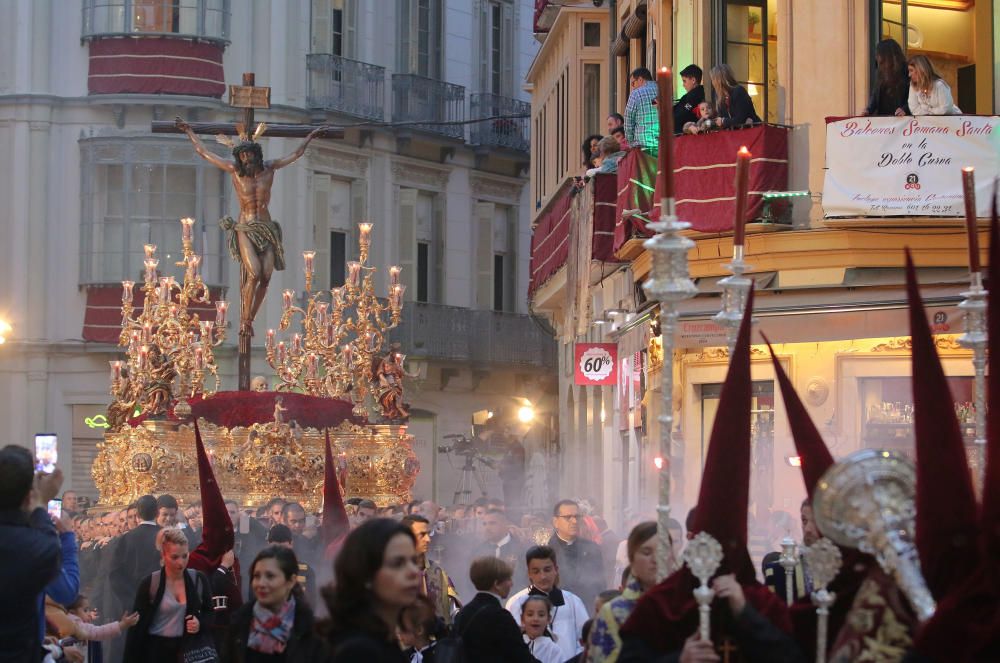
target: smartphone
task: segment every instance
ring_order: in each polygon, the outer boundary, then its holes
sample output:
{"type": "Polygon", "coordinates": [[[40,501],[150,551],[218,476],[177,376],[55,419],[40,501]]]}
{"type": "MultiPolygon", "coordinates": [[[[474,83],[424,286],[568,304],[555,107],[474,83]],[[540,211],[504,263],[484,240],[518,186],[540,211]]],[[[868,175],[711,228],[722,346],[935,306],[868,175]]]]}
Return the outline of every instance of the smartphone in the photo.
{"type": "Polygon", "coordinates": [[[39,433],[35,435],[35,446],[36,472],[52,473],[55,469],[58,457],[57,444],[58,440],[56,434],[46,433],[39,433]]]}
{"type": "Polygon", "coordinates": [[[47,508],[48,514],[54,519],[60,519],[62,514],[62,499],[53,499],[48,501],[47,508]]]}

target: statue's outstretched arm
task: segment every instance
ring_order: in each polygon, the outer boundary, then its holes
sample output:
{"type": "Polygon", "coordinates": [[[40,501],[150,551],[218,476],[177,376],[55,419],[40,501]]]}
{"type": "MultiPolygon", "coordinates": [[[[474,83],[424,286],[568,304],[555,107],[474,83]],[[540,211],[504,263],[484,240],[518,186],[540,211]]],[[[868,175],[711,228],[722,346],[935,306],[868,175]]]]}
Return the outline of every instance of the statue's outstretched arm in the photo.
{"type": "Polygon", "coordinates": [[[177,128],[185,132],[191,141],[197,154],[210,163],[219,168],[228,172],[233,172],[235,168],[234,164],[230,161],[223,159],[217,155],[207,150],[198,136],[193,131],[188,123],[179,117],[174,120],[177,128]]]}
{"type": "Polygon", "coordinates": [[[310,142],[328,128],[324,126],[312,131],[294,152],[284,157],[271,161],[270,164],[271,168],[275,170],[289,165],[297,160],[304,155],[306,149],[310,142]]]}

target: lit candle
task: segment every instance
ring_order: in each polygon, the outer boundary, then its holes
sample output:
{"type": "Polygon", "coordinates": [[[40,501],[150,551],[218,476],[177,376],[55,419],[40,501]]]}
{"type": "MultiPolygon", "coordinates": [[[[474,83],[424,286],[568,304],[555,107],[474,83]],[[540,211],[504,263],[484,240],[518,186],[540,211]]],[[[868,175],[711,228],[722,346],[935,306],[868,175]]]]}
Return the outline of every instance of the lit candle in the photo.
{"type": "Polygon", "coordinates": [[[342,355],[345,363],[349,366],[353,363],[353,347],[349,344],[345,344],[342,349],[342,355]]]}
{"type": "Polygon", "coordinates": [[[402,306],[403,298],[406,288],[406,286],[402,284],[398,284],[392,287],[390,301],[390,305],[397,309],[402,306]]]}
{"type": "Polygon", "coordinates": [[[196,370],[201,370],[204,366],[204,352],[202,346],[196,346],[194,349],[194,366],[196,370]]]}
{"type": "Polygon", "coordinates": [[[126,280],[122,281],[122,285],[123,289],[122,294],[122,304],[130,304],[133,299],[133,293],[134,281],[126,280]]]}
{"type": "Polygon", "coordinates": [[[663,67],[657,72],[659,131],[658,158],[659,182],[660,194],[662,198],[674,198],[675,194],[674,185],[673,160],[674,138],[673,113],[672,75],[670,69],[663,67]]]}
{"type": "Polygon", "coordinates": [[[285,311],[289,310],[292,306],[294,296],[294,292],[289,289],[285,289],[282,294],[283,302],[283,308],[285,311]]]}
{"type": "Polygon", "coordinates": [[[975,194],[975,175],[973,167],[966,167],[962,169],[963,191],[966,225],[968,241],[970,272],[975,273],[980,271],[980,267],[975,194]]]}
{"type": "Polygon", "coordinates": [[[142,333],[138,330],[132,330],[130,334],[130,344],[134,345],[140,342],[142,337],[142,333]]]}
{"type": "Polygon", "coordinates": [[[152,323],[148,322],[143,324],[142,331],[142,340],[144,343],[148,343],[151,341],[152,331],[152,323]]]}
{"type": "Polygon", "coordinates": [[[401,266],[392,266],[389,268],[390,282],[390,286],[394,286],[400,283],[401,266]]]}
{"type": "Polygon", "coordinates": [[[342,304],[343,296],[343,290],[341,287],[331,288],[331,295],[332,301],[334,308],[338,307],[342,304]]]}
{"type": "Polygon", "coordinates": [[[268,351],[273,351],[274,347],[275,337],[275,329],[268,329],[266,335],[266,347],[268,351]]]}
{"type": "Polygon", "coordinates": [[[157,248],[156,245],[150,244],[144,244],[145,259],[150,259],[154,257],[157,248]]]}
{"type": "Polygon", "coordinates": [[[193,226],[195,222],[194,218],[187,217],[180,220],[182,227],[182,236],[183,240],[187,241],[191,241],[193,236],[193,226]]]}
{"type": "Polygon", "coordinates": [[[302,338],[300,334],[297,333],[292,336],[292,346],[291,351],[293,355],[299,354],[302,350],[302,338]]]}
{"type": "Polygon", "coordinates": [[[193,255],[187,259],[187,278],[193,280],[197,278],[199,274],[199,269],[201,260],[201,256],[193,255]]]}
{"type": "Polygon", "coordinates": [[[315,251],[309,250],[302,253],[305,267],[304,268],[306,274],[311,275],[313,271],[313,267],[315,255],[315,251]]]}
{"type": "Polygon", "coordinates": [[[365,244],[369,242],[370,237],[370,233],[373,227],[373,223],[367,222],[363,222],[358,224],[360,234],[359,241],[361,244],[365,244]]]}
{"type": "Polygon", "coordinates": [[[307,356],[307,377],[312,378],[316,378],[318,373],[318,356],[314,353],[309,353],[307,356]]]}
{"type": "Polygon", "coordinates": [[[286,360],[286,346],[284,341],[279,341],[277,347],[277,355],[279,364],[284,364],[286,360]]]}
{"type": "Polygon", "coordinates": [[[203,344],[210,345],[213,340],[214,322],[210,321],[203,321],[201,324],[201,335],[203,344]]]}
{"type": "Polygon", "coordinates": [[[348,282],[351,286],[356,287],[359,285],[360,281],[361,263],[356,261],[351,261],[347,263],[348,271],[348,282]]]}
{"type": "Polygon", "coordinates": [[[325,302],[317,302],[315,312],[315,317],[317,325],[322,327],[326,324],[327,314],[327,310],[328,304],[325,302]]]}
{"type": "Polygon", "coordinates": [[[367,341],[367,345],[369,350],[375,350],[376,341],[374,332],[368,331],[365,336],[367,341]]]}
{"type": "Polygon", "coordinates": [[[217,327],[224,327],[226,323],[226,314],[228,307],[228,303],[223,300],[216,302],[216,319],[215,323],[217,327]]]}
{"type": "Polygon", "coordinates": [[[752,156],[746,146],[742,146],[737,154],[735,184],[736,197],[735,202],[734,231],[734,246],[743,246],[745,235],[745,219],[747,207],[747,199],[750,165],[752,156]]]}
{"type": "Polygon", "coordinates": [[[170,289],[170,280],[166,277],[160,277],[159,282],[159,289],[160,301],[165,304],[169,301],[171,292],[170,289]]]}
{"type": "Polygon", "coordinates": [[[156,278],[156,270],[159,261],[154,258],[147,258],[144,263],[146,269],[145,276],[145,280],[147,284],[151,284],[155,282],[156,278]]]}
{"type": "Polygon", "coordinates": [[[177,318],[178,308],[176,304],[170,304],[168,308],[168,312],[170,317],[173,318],[177,318]]]}
{"type": "Polygon", "coordinates": [[[146,345],[140,346],[138,357],[138,367],[141,371],[145,368],[149,351],[149,347],[146,345]]]}
{"type": "Polygon", "coordinates": [[[109,362],[111,369],[111,377],[112,381],[116,381],[120,380],[122,371],[123,362],[119,360],[114,360],[109,362]]]}

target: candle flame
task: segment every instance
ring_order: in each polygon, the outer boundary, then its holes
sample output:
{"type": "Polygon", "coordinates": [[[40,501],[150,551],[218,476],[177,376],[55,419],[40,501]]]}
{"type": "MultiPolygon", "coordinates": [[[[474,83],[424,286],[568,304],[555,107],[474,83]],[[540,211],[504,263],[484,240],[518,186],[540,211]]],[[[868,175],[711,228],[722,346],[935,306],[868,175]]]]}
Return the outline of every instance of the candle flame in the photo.
{"type": "Polygon", "coordinates": [[[743,147],[742,145],[737,153],[741,156],[751,156],[751,154],[748,149],[747,146],[743,145],[743,147]]]}
{"type": "Polygon", "coordinates": [[[970,173],[974,172],[975,168],[971,166],[967,166],[962,169],[964,173],[970,173]]]}

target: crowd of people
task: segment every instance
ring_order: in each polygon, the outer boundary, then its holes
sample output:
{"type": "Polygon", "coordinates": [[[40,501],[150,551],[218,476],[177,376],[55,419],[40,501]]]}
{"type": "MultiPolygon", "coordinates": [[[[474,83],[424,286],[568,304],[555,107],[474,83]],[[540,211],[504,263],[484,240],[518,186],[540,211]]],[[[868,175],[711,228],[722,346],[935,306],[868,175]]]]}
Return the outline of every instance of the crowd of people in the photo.
{"type": "MultiPolygon", "coordinates": [[[[4,642],[15,646],[0,653],[0,661],[177,661],[203,647],[220,661],[435,661],[435,651],[462,649],[468,661],[614,661],[623,643],[618,632],[637,599],[656,582],[656,524],[639,522],[625,539],[614,533],[589,500],[559,500],[549,514],[514,514],[497,498],[481,498],[472,504],[443,507],[430,500],[381,507],[365,499],[348,499],[343,508],[349,530],[332,560],[323,535],[323,514],[277,497],[254,509],[218,497],[225,511],[197,501],[181,506],[172,495],[145,495],[123,509],[85,508],[73,491],[64,492],[62,517],[53,521],[43,506],[60,492],[61,474],[36,474],[30,453],[12,445],[0,451],[1,549],[17,570],[8,585],[17,599],[7,604],[4,642]],[[220,555],[220,524],[231,536],[220,555]]],[[[671,521],[671,540],[679,548],[685,529],[671,521]]]]}
{"type": "MultiPolygon", "coordinates": [[[[876,77],[869,102],[861,114],[875,116],[959,115],[962,111],[955,105],[951,88],[935,69],[926,55],[917,54],[907,60],[898,42],[884,38],[876,47],[876,77]]],[[[657,104],[658,88],[651,72],[646,67],[638,67],[629,74],[630,91],[624,114],[613,112],[607,116],[607,135],[595,134],[586,137],[581,147],[584,173],[576,178],[577,190],[597,174],[615,174],[620,160],[630,148],[637,147],[654,156],[658,149],[659,123],[657,104]]],[[[679,71],[684,94],[674,102],[672,110],[674,131],[679,134],[699,134],[712,131],[737,129],[762,123],[748,89],[739,83],[732,67],[724,63],[712,67],[708,74],[712,95],[707,98],[703,78],[703,69],[692,63],[679,71]]]]}

